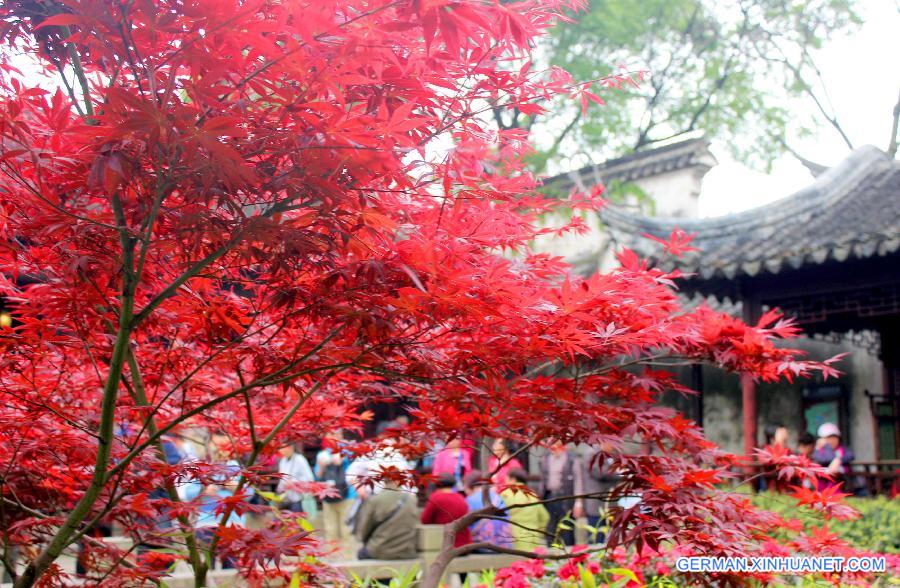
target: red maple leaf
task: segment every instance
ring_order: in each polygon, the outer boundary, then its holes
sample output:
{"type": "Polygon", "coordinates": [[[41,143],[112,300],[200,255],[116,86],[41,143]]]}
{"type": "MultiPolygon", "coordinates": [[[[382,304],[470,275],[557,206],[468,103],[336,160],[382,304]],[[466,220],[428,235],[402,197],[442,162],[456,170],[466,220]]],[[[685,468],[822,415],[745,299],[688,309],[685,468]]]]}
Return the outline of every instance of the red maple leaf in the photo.
{"type": "Polygon", "coordinates": [[[698,249],[689,245],[697,234],[687,234],[682,229],[674,228],[667,240],[647,233],[641,235],[647,238],[663,245],[665,250],[670,254],[679,257],[690,251],[697,251],[698,249]]]}

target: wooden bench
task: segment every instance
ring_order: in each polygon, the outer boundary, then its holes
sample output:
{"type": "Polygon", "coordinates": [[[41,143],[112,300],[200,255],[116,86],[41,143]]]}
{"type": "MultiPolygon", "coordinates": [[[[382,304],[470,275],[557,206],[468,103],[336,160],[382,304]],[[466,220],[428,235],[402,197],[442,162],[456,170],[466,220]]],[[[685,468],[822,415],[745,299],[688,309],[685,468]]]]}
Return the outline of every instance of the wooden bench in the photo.
{"type": "MultiPolygon", "coordinates": [[[[417,557],[412,559],[396,560],[350,560],[327,562],[327,564],[344,575],[349,582],[356,578],[378,580],[387,580],[404,575],[414,568],[422,572],[432,563],[441,549],[443,540],[443,525],[418,525],[417,530],[417,557]]],[[[457,574],[476,573],[491,569],[505,568],[523,557],[505,554],[471,554],[453,559],[446,569],[446,574],[457,574]]],[[[208,585],[222,588],[235,588],[247,586],[246,582],[233,570],[216,569],[208,572],[208,585]]],[[[194,588],[194,575],[182,564],[178,564],[176,571],[165,578],[167,588],[194,588]]],[[[112,536],[101,540],[126,552],[133,544],[132,538],[125,536],[112,536]]],[[[278,586],[280,582],[270,582],[270,586],[278,586]]],[[[9,584],[0,584],[0,588],[6,588],[9,584]]],[[[79,580],[75,580],[74,584],[82,584],[79,580]]]]}
{"type": "Polygon", "coordinates": [[[422,559],[405,559],[403,560],[350,560],[335,562],[329,562],[329,565],[339,571],[349,580],[356,578],[378,580],[386,580],[406,575],[412,568],[422,569],[423,563],[422,559]]]}
{"type": "MultiPolygon", "coordinates": [[[[419,525],[417,529],[417,558],[400,560],[349,560],[328,562],[329,566],[342,573],[349,582],[355,579],[388,580],[407,574],[414,569],[422,571],[434,560],[441,548],[443,539],[443,525],[419,525]]],[[[446,575],[455,574],[476,573],[491,569],[500,569],[524,558],[508,554],[472,554],[451,560],[446,571],[446,575]]],[[[246,585],[234,570],[215,570],[209,572],[210,585],[225,588],[237,587],[246,585]]],[[[170,588],[193,588],[193,575],[189,573],[176,573],[166,577],[166,585],[170,588]]],[[[270,586],[277,586],[278,582],[272,582],[270,586]]]]}
{"type": "MultiPolygon", "coordinates": [[[[418,525],[417,530],[417,545],[418,557],[414,559],[394,560],[353,560],[330,562],[331,566],[344,574],[347,579],[351,580],[355,577],[362,579],[386,580],[407,574],[414,567],[421,571],[425,570],[434,560],[440,551],[443,543],[443,525],[418,525]]],[[[473,573],[506,567],[523,558],[514,554],[472,554],[456,558],[449,563],[445,574],[473,573]]]]}

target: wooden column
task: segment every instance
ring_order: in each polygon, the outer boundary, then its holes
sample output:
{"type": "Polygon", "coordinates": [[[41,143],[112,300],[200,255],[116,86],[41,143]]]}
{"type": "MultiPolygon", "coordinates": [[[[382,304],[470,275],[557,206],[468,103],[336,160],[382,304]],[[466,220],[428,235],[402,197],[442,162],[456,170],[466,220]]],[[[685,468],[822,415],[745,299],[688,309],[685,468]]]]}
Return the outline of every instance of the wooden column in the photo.
{"type": "Polygon", "coordinates": [[[697,393],[693,398],[693,417],[698,426],[703,426],[703,396],[704,392],[703,387],[703,368],[702,364],[693,364],[691,367],[691,387],[697,393]]]}
{"type": "MultiPolygon", "coordinates": [[[[741,375],[742,401],[743,447],[745,456],[751,456],[758,443],[758,437],[757,384],[750,375],[741,375]]],[[[754,325],[758,322],[761,315],[761,307],[758,297],[745,294],[742,301],[742,319],[749,325],[754,325]]]]}
{"type": "Polygon", "coordinates": [[[753,449],[756,448],[758,435],[757,428],[757,419],[756,384],[752,377],[747,375],[741,375],[741,382],[742,392],[743,440],[744,454],[749,457],[753,454],[753,449]]]}
{"type": "Polygon", "coordinates": [[[894,446],[892,454],[888,449],[888,455],[893,458],[900,456],[900,317],[892,320],[885,320],[879,332],[881,343],[881,347],[879,357],[882,362],[883,370],[883,395],[876,395],[875,403],[870,401],[870,405],[873,412],[874,432],[874,441],[876,460],[885,459],[882,450],[880,434],[882,426],[892,430],[894,446]],[[874,414],[878,404],[882,405],[880,414],[874,414]]]}

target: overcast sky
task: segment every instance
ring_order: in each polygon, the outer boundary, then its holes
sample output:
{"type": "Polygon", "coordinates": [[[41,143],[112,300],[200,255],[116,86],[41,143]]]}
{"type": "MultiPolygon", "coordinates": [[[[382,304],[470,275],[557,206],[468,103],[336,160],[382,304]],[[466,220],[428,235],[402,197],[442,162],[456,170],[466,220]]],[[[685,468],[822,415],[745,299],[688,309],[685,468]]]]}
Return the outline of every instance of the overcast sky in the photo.
{"type": "MultiPolygon", "coordinates": [[[[870,143],[884,150],[889,142],[891,113],[900,91],[900,0],[865,0],[862,4],[862,15],[866,22],[853,37],[833,40],[820,54],[817,62],[821,69],[840,122],[856,147],[870,143]]],[[[771,174],[767,175],[749,169],[733,161],[721,147],[713,144],[713,151],[720,163],[707,174],[700,197],[700,215],[715,216],[760,206],[788,195],[812,182],[812,176],[794,157],[786,156],[777,161],[771,174]]],[[[792,141],[792,146],[806,158],[827,165],[834,165],[848,155],[848,147],[831,127],[822,126],[816,136],[809,139],[792,141]]],[[[808,109],[815,108],[810,101],[808,109]]]]}

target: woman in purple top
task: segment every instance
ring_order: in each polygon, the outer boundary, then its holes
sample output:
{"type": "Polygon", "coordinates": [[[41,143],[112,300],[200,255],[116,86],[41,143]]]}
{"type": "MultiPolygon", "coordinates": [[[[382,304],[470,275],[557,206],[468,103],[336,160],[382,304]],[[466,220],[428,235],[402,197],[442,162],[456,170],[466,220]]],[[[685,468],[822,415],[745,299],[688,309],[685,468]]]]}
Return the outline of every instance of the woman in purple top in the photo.
{"type": "MultiPolygon", "coordinates": [[[[511,530],[506,513],[502,513],[500,519],[479,519],[469,525],[472,543],[489,543],[497,546],[511,548],[513,543],[511,530]]],[[[490,504],[501,509],[506,507],[504,500],[490,486],[490,481],[484,478],[480,470],[474,470],[464,477],[464,491],[470,513],[484,508],[484,487],[488,486],[490,504]]],[[[489,549],[480,549],[475,552],[484,553],[494,553],[489,549]]]]}
{"type": "Polygon", "coordinates": [[[825,423],[819,427],[816,447],[812,455],[812,461],[824,466],[832,476],[832,480],[819,480],[819,490],[833,486],[844,480],[849,471],[849,465],[855,457],[852,451],[841,443],[841,433],[838,427],[832,423],[825,423]]]}

